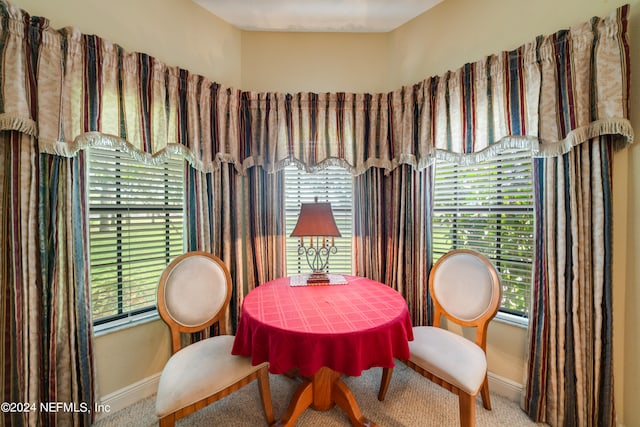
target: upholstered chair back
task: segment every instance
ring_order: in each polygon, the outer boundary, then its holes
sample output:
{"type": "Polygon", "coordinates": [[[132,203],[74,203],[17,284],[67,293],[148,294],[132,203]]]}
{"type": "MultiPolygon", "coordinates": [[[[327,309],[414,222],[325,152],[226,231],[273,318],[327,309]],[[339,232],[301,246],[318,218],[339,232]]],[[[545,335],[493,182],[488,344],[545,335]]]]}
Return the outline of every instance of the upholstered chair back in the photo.
{"type": "Polygon", "coordinates": [[[174,352],[180,348],[179,341],[179,333],[191,333],[200,331],[219,321],[221,334],[226,334],[226,313],[231,295],[231,280],[229,272],[221,260],[211,254],[204,252],[190,252],[176,258],[165,270],[160,280],[158,291],[158,310],[161,316],[170,327],[173,336],[177,336],[178,343],[174,343],[174,352]]]}
{"type": "Polygon", "coordinates": [[[448,319],[464,326],[482,327],[495,316],[501,300],[501,289],[499,276],[492,264],[486,257],[476,251],[462,249],[452,251],[442,256],[434,266],[430,279],[430,290],[434,305],[434,325],[439,326],[441,314],[448,319]]]}

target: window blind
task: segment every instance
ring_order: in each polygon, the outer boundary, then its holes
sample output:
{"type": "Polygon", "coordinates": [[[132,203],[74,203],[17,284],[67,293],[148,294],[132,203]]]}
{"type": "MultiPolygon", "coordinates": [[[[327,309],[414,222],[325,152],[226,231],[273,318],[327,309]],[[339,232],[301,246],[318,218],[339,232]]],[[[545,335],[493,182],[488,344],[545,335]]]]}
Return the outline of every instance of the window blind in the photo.
{"type": "Polygon", "coordinates": [[[159,276],[170,261],[183,252],[183,232],[184,160],[172,159],[160,165],[147,165],[134,160],[127,154],[107,148],[90,148],[88,162],[90,263],[91,297],[93,321],[97,325],[156,310],[156,292],[159,276]]]}
{"type": "Polygon", "coordinates": [[[461,248],[475,249],[490,258],[500,275],[503,289],[503,298],[500,311],[526,317],[528,312],[534,244],[534,222],[532,172],[532,159],[529,150],[509,150],[493,160],[470,166],[455,165],[444,161],[437,161],[435,175],[433,227],[433,243],[434,261],[449,250],[461,248]]]}
{"type": "Polygon", "coordinates": [[[342,237],[334,239],[338,251],[329,257],[328,272],[348,274],[352,274],[352,251],[351,247],[352,225],[352,202],[353,198],[352,189],[352,174],[339,166],[331,166],[314,173],[307,173],[300,170],[295,166],[289,166],[284,170],[285,180],[285,195],[287,275],[307,273],[311,271],[304,256],[298,256],[298,250],[299,238],[289,237],[297,221],[302,203],[312,203],[317,196],[319,202],[330,202],[335,220],[342,237]]]}

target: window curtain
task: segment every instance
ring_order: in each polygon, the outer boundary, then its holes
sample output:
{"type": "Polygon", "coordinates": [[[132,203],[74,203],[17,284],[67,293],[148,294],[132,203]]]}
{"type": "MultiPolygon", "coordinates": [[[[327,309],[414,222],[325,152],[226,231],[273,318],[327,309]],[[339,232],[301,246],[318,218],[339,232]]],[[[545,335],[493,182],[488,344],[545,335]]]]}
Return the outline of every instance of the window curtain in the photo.
{"type": "MultiPolygon", "coordinates": [[[[41,395],[44,388],[39,379],[42,366],[42,352],[41,329],[43,317],[42,307],[42,278],[39,260],[39,234],[38,213],[39,193],[37,151],[32,137],[18,132],[1,131],[0,138],[2,159],[0,163],[2,184],[0,198],[2,202],[0,230],[2,262],[0,270],[0,332],[2,339],[0,349],[3,362],[0,366],[2,402],[34,402],[48,400],[48,395],[41,395]],[[30,369],[36,372],[37,376],[25,374],[30,369]]],[[[3,425],[40,425],[39,412],[16,413],[2,412],[3,425]]]]}
{"type": "MultiPolygon", "coordinates": [[[[0,135],[1,173],[0,197],[2,201],[0,233],[3,248],[0,275],[0,325],[3,362],[0,366],[0,379],[3,402],[74,402],[92,405],[94,401],[93,367],[89,296],[85,195],[83,191],[84,167],[83,155],[70,159],[38,154],[34,138],[23,133],[2,131],[0,135]]],[[[89,425],[92,418],[88,412],[44,412],[39,410],[1,414],[6,425],[89,425]]]]}
{"type": "Polygon", "coordinates": [[[523,407],[533,419],[553,425],[604,426],[615,425],[612,342],[612,196],[612,149],[616,136],[605,136],[585,142],[561,157],[535,159],[536,235],[536,254],[534,268],[534,283],[530,322],[531,337],[529,351],[528,380],[523,407]]]}
{"type": "MultiPolygon", "coordinates": [[[[85,187],[85,163],[83,154],[70,158],[41,154],[40,159],[40,201],[39,205],[40,227],[40,259],[43,278],[41,309],[42,317],[42,328],[38,339],[42,348],[42,372],[46,375],[43,385],[47,387],[42,391],[43,401],[75,402],[79,404],[93,405],[95,394],[90,298],[87,201],[85,187]]],[[[43,414],[45,425],[86,425],[93,419],[91,414],[81,411],[43,414]]]]}
{"type": "Polygon", "coordinates": [[[227,264],[233,281],[233,293],[230,306],[230,330],[235,331],[237,324],[244,295],[260,284],[282,276],[286,273],[283,198],[283,172],[268,174],[260,167],[249,169],[246,176],[239,176],[233,169],[233,165],[228,164],[213,172],[201,172],[189,166],[186,175],[186,237],[188,250],[202,250],[216,254],[227,264]]]}
{"type": "Polygon", "coordinates": [[[356,275],[366,277],[387,284],[398,291],[407,301],[414,325],[426,325],[431,323],[431,300],[428,288],[428,276],[430,271],[432,258],[431,253],[432,172],[431,168],[416,170],[408,165],[401,165],[388,174],[381,168],[371,168],[354,179],[354,270],[356,275]]]}
{"type": "Polygon", "coordinates": [[[628,117],[629,75],[629,50],[626,37],[628,6],[624,6],[605,19],[595,18],[589,23],[568,31],[562,31],[539,41],[539,58],[542,80],[540,99],[540,139],[554,141],[560,156],[536,160],[535,170],[536,216],[536,249],[529,340],[529,358],[523,407],[533,419],[554,425],[615,425],[612,344],[612,262],[611,149],[625,145],[624,134],[631,140],[634,133],[624,131],[619,121],[607,117],[628,117]]]}

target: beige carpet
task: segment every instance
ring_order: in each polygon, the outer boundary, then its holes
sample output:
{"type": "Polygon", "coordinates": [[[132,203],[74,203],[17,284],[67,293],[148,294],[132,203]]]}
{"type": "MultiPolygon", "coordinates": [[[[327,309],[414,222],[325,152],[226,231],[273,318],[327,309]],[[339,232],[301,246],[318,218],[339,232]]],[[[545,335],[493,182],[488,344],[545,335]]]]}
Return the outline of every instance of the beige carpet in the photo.
{"type": "MultiPolygon", "coordinates": [[[[398,362],[385,400],[381,403],[376,399],[382,369],[366,370],[361,377],[348,377],[344,379],[352,391],[364,415],[382,427],[396,427],[459,426],[457,397],[427,380],[402,364],[398,362]]],[[[177,422],[176,426],[189,427],[214,426],[234,427],[239,426],[262,426],[266,424],[260,404],[257,383],[254,382],[235,393],[177,422]]],[[[492,393],[492,411],[484,410],[479,396],[476,400],[476,414],[477,426],[530,426],[541,425],[531,422],[518,404],[492,393]]],[[[98,421],[95,425],[99,427],[148,426],[157,425],[155,414],[155,395],[98,421]]],[[[295,380],[279,375],[271,375],[270,380],[275,417],[283,416],[290,398],[299,383],[295,380]]],[[[348,418],[336,407],[328,411],[316,411],[309,409],[299,418],[297,426],[312,426],[333,427],[350,425],[348,418]]]]}

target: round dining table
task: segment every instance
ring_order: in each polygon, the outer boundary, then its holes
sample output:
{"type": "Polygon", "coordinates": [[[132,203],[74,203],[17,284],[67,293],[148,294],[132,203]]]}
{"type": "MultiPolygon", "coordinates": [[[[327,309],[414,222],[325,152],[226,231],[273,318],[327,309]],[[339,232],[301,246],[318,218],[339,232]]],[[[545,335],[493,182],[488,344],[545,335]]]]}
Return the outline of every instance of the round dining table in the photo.
{"type": "Polygon", "coordinates": [[[365,370],[375,367],[387,368],[390,372],[394,366],[394,358],[405,360],[410,357],[408,341],[413,339],[411,320],[406,302],[400,294],[387,285],[362,277],[332,275],[336,284],[312,285],[300,285],[299,276],[286,277],[262,284],[247,294],[243,301],[241,315],[232,350],[232,354],[251,357],[253,365],[269,361],[269,371],[274,374],[289,374],[295,371],[303,380],[293,395],[286,413],[276,425],[293,426],[300,415],[309,407],[318,410],[327,410],[337,404],[346,414],[353,425],[372,426],[376,424],[363,416],[351,391],[341,379],[341,375],[358,376],[365,370]]]}

